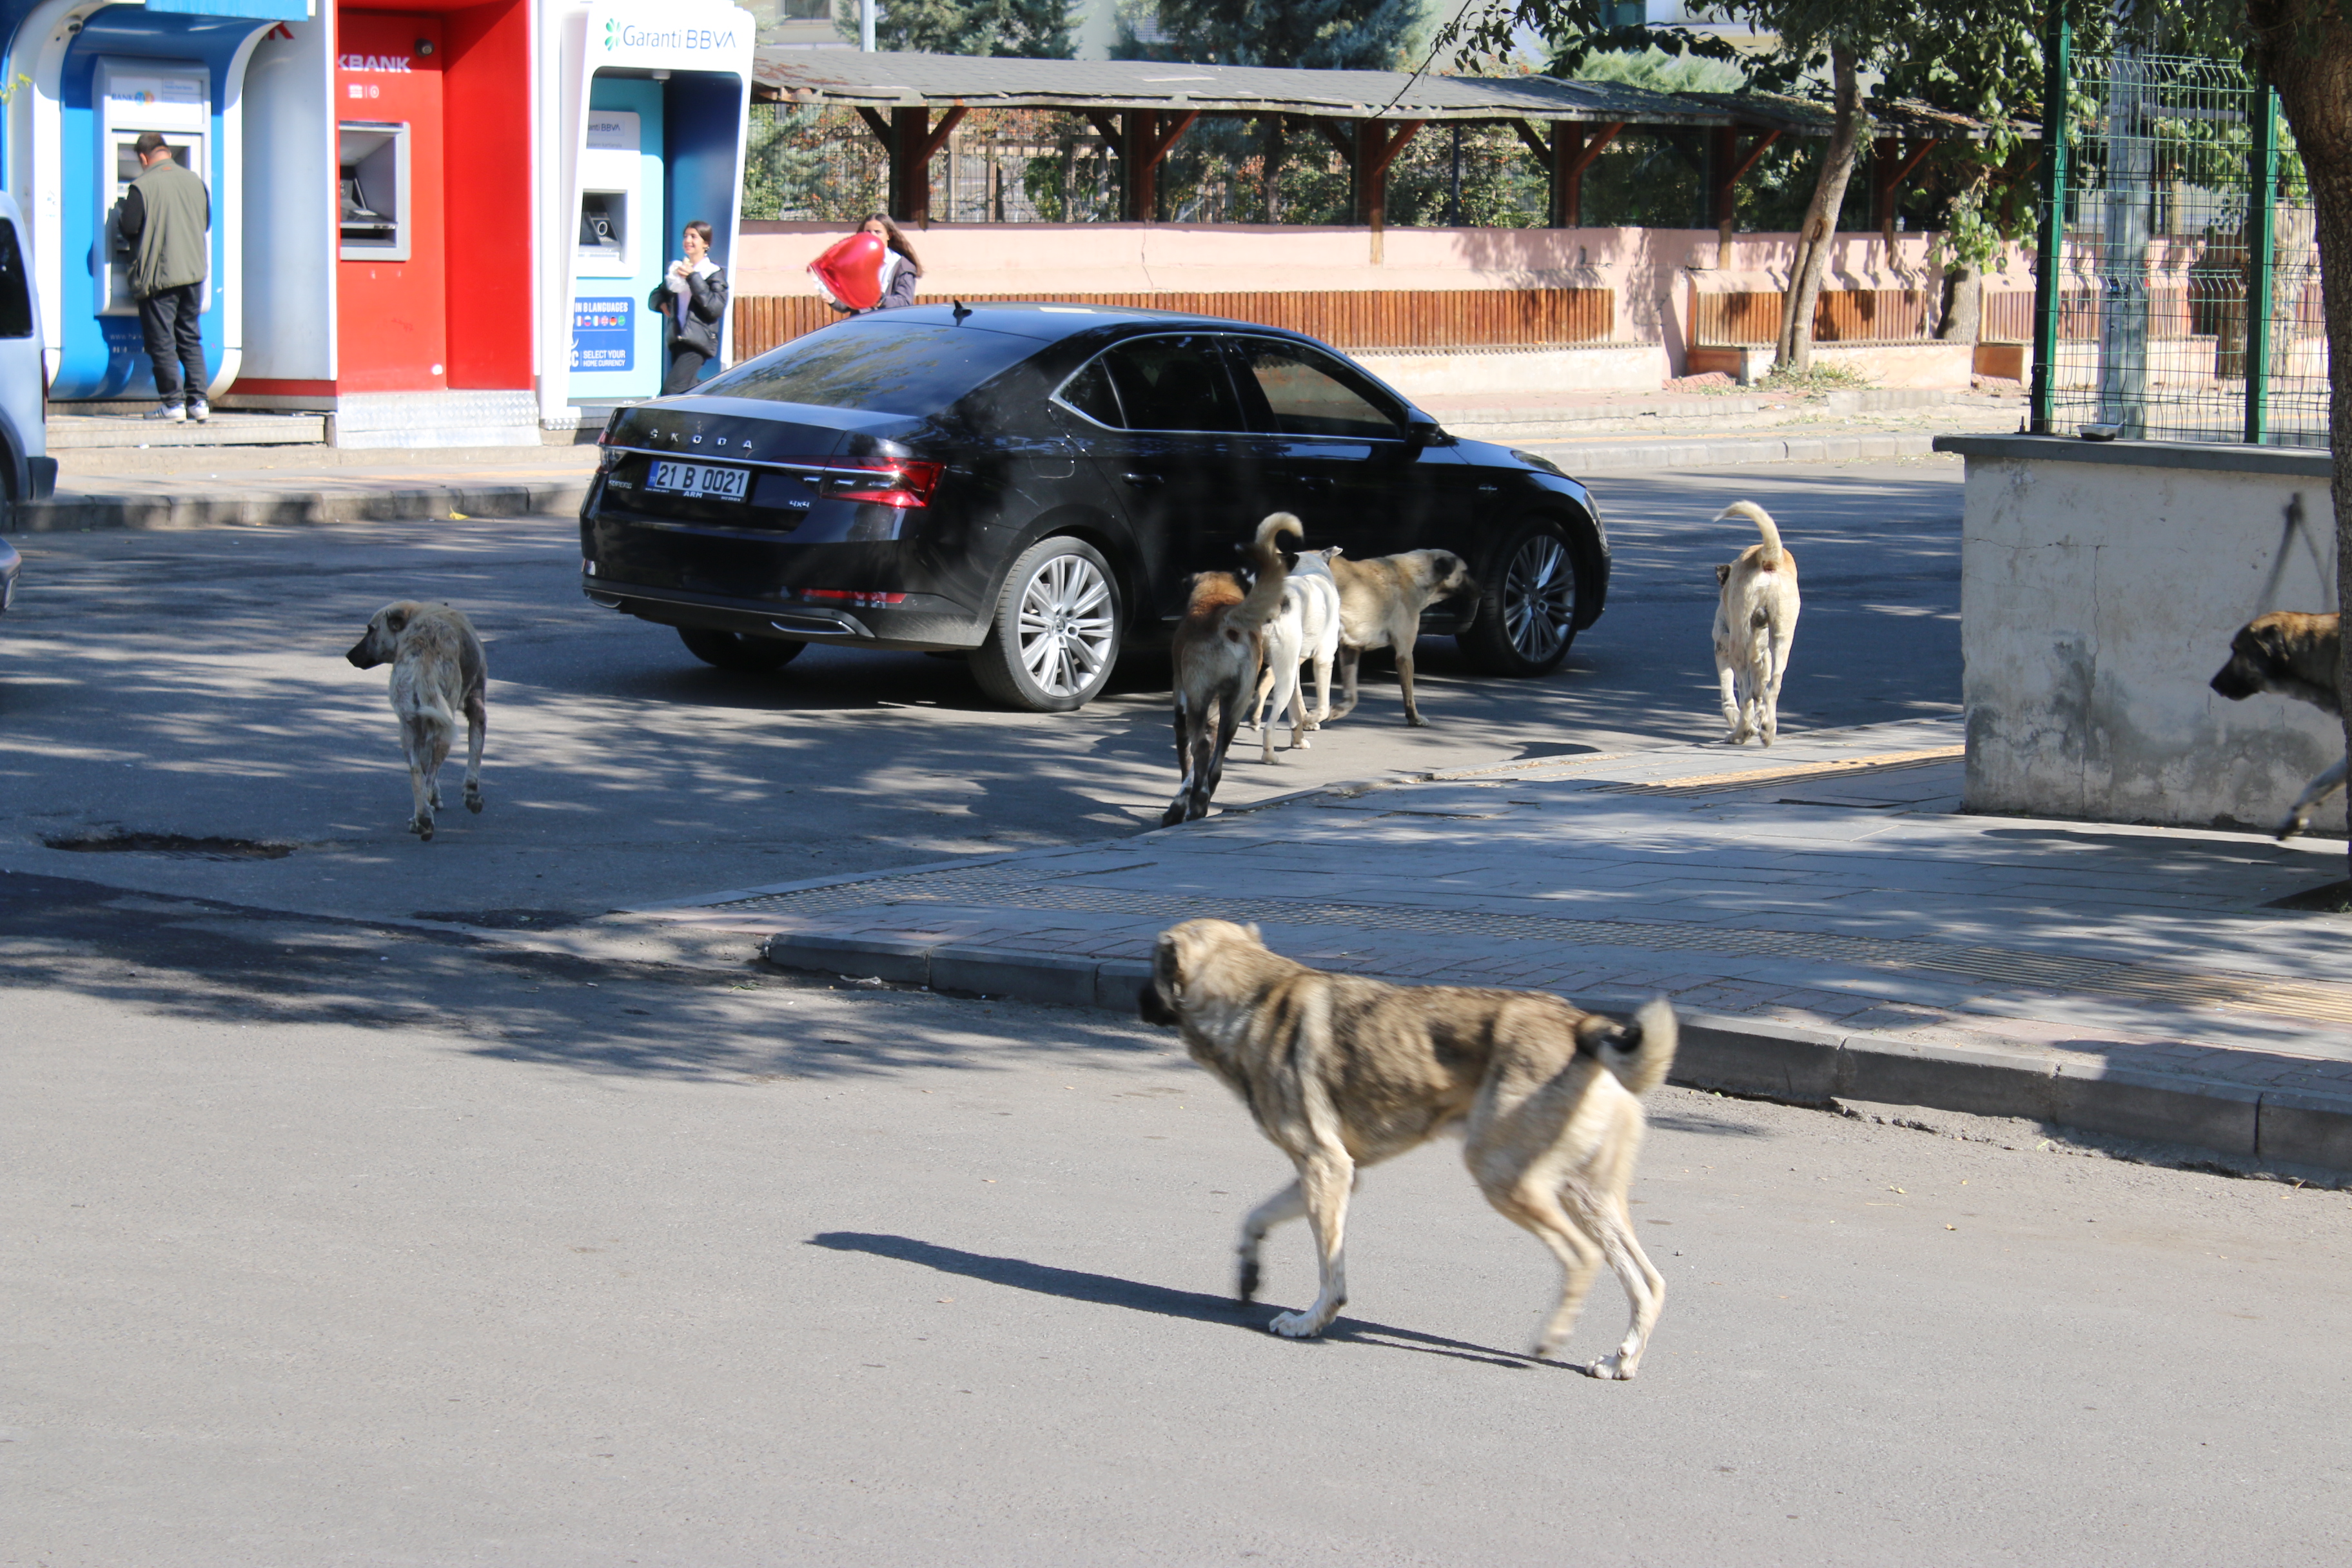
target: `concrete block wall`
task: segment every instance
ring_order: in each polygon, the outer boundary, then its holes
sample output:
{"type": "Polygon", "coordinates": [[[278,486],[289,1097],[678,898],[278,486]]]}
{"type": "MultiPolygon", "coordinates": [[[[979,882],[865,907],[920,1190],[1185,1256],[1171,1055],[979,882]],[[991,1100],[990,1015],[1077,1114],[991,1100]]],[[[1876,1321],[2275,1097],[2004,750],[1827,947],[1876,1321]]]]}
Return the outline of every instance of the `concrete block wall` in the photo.
{"type": "MultiPolygon", "coordinates": [[[[2273,826],[2305,782],[2345,752],[2339,721],[2306,705],[2267,694],[2232,703],[2209,689],[2238,626],[2269,609],[2335,610],[2336,555],[2326,452],[2134,442],[2092,443],[2059,437],[1945,437],[1937,446],[1965,456],[1962,635],[1967,732],[1966,807],[1971,811],[2187,826],[2273,826]]],[[[2314,823],[2314,832],[2346,832],[2341,798],[2314,823]]]]}

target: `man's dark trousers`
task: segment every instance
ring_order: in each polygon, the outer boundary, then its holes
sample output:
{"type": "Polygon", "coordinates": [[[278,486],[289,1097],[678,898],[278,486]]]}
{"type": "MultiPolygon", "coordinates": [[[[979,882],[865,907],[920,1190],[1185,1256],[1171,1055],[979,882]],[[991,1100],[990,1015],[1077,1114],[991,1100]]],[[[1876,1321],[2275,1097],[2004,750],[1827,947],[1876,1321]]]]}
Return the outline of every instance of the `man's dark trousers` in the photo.
{"type": "Polygon", "coordinates": [[[200,333],[203,284],[197,283],[162,289],[138,301],[146,353],[150,358],[160,399],[166,407],[204,402],[208,381],[200,333]]]}

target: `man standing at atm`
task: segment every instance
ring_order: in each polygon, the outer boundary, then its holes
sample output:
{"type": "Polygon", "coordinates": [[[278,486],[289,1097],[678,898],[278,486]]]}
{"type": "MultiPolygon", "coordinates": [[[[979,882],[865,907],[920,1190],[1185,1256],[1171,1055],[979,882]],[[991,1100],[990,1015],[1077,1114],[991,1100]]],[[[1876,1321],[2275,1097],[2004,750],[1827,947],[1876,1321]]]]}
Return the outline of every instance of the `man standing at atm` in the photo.
{"type": "Polygon", "coordinates": [[[131,252],[130,279],[161,403],[143,418],[171,422],[208,419],[205,392],[208,381],[200,333],[204,283],[208,274],[209,193],[201,178],[180,163],[162,135],[150,131],[138,137],[134,147],[144,172],[131,184],[118,218],[117,232],[123,247],[131,252]]]}

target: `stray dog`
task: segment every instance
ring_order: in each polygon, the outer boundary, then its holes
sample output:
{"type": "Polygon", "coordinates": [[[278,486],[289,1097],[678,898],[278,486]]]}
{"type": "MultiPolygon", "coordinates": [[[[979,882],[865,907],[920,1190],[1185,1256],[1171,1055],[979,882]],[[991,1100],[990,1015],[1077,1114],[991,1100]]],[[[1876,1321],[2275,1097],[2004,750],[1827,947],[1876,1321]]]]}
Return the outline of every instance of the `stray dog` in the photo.
{"type": "MultiPolygon", "coordinates": [[[[2274,612],[2262,616],[2239,629],[2231,640],[2231,657],[2210,681],[2210,689],[2231,700],[2239,700],[2266,690],[2302,700],[2331,714],[2341,714],[2338,681],[2342,651],[2339,613],[2274,612]]],[[[2282,841],[2303,831],[2318,805],[2345,785],[2352,759],[2344,759],[2321,773],[2306,785],[2274,834],[2282,841]]]]}
{"type": "Polygon", "coordinates": [[[427,842],[435,836],[434,810],[442,805],[436,777],[454,743],[460,711],[467,726],[469,752],[465,779],[465,805],[474,814],[483,810],[479,774],[486,725],[486,659],[482,644],[464,615],[445,603],[430,605],[403,601],[387,605],[370,619],[365,634],[346,656],[350,663],[362,670],[391,662],[390,702],[401,723],[403,747],[409,763],[414,803],[410,830],[427,842]]]}
{"type": "Polygon", "coordinates": [[[1331,675],[1340,639],[1339,595],[1326,551],[1299,553],[1284,585],[1279,611],[1263,631],[1265,668],[1257,683],[1252,723],[1261,735],[1264,763],[1274,763],[1273,726],[1268,723],[1267,698],[1272,695],[1271,715],[1277,722],[1286,707],[1292,714],[1292,748],[1307,748],[1306,735],[1331,717],[1331,675]],[[1313,662],[1318,688],[1318,706],[1312,716],[1307,711],[1300,669],[1303,663],[1313,662]]]}
{"type": "Polygon", "coordinates": [[[1301,524],[1294,515],[1278,511],[1259,524],[1252,549],[1259,568],[1255,584],[1244,590],[1235,574],[1223,571],[1198,573],[1192,579],[1187,608],[1173,635],[1174,722],[1180,773],[1179,789],[1162,818],[1163,826],[1204,816],[1259,668],[1261,628],[1277,613],[1287,573],[1275,541],[1282,532],[1302,537],[1301,524]]]}
{"type": "Polygon", "coordinates": [[[1733,744],[1757,735],[1768,748],[1777,736],[1777,706],[1801,607],[1796,563],[1782,544],[1773,519],[1755,504],[1740,500],[1725,509],[1714,521],[1718,522],[1736,516],[1753,521],[1761,534],[1761,543],[1749,546],[1732,563],[1716,566],[1720,593],[1713,629],[1714,656],[1720,685],[1722,712],[1733,744]]]}
{"type": "Polygon", "coordinates": [[[1180,1026],[1187,1052],[1242,1097],[1264,1133],[1295,1161],[1298,1179],[1247,1215],[1239,1237],[1238,1295],[1246,1302],[1259,1287],[1259,1245],[1272,1226],[1305,1214],[1315,1232],[1321,1289],[1310,1308],[1274,1318],[1272,1331],[1297,1339],[1319,1334],[1347,1300],[1342,1240],[1347,1205],[1360,1170],[1458,1127],[1465,1135],[1465,1161],[1490,1205],[1544,1241],[1564,1270],[1560,1296],[1534,1342],[1537,1357],[1550,1355],[1570,1332],[1601,1261],[1614,1270],[1632,1302],[1632,1326],[1614,1353],[1586,1369],[1599,1378],[1632,1379],[1663,1303],[1663,1279],[1639,1247],[1625,1202],[1645,1123],[1638,1098],[1665,1079],[1676,1047],[1677,1023],[1663,998],[1646,1005],[1623,1026],[1547,994],[1447,986],[1409,987],[1316,971],[1266,950],[1255,927],[1197,919],[1161,932],[1138,1006],[1146,1022],[1180,1026]]]}
{"type": "Polygon", "coordinates": [[[1464,561],[1451,552],[1432,548],[1357,562],[1347,560],[1335,550],[1328,552],[1328,565],[1339,588],[1341,609],[1339,663],[1343,684],[1341,705],[1333,716],[1344,717],[1358,706],[1358,665],[1365,649],[1393,647],[1408,725],[1426,728],[1415,703],[1413,653],[1422,615],[1432,604],[1477,592],[1464,561]]]}

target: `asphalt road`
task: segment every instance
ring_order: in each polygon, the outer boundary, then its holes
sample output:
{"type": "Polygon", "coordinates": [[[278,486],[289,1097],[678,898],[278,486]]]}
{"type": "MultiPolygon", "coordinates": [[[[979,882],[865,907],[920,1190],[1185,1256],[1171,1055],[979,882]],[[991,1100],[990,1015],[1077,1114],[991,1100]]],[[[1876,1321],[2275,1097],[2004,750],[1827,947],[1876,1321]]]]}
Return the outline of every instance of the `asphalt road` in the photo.
{"type": "MultiPolygon", "coordinates": [[[[578,593],[576,530],[567,519],[28,537],[17,607],[0,621],[0,867],[352,917],[433,915],[496,925],[546,924],[643,901],[1133,832],[1155,822],[1176,782],[1162,663],[1137,662],[1110,697],[1071,717],[1018,716],[986,705],[960,661],[816,648],[772,677],[726,675],[695,663],[669,631],[593,606],[578,593]],[[425,847],[404,832],[409,795],[381,671],[354,671],[341,657],[374,609],[398,597],[450,600],[472,614],[489,645],[491,721],[481,817],[458,808],[452,768],[439,837],[425,847]],[[58,851],[49,842],[165,834],[291,847],[278,858],[215,859],[58,851]]],[[[1617,558],[1608,608],[1557,677],[1526,683],[1468,677],[1445,639],[1423,648],[1424,731],[1404,729],[1392,681],[1379,678],[1356,715],[1267,767],[1244,731],[1219,798],[1236,805],[1333,781],[1719,735],[1708,639],[1717,563],[1753,542],[1749,531],[1708,521],[1730,500],[1754,498],[1775,513],[1801,565],[1807,600],[1782,710],[1784,731],[1958,710],[1959,466],[1937,460],[1608,477],[1596,481],[1617,558]]]]}
{"type": "MultiPolygon", "coordinates": [[[[1669,1294],[1639,1381],[1610,1385],[1520,1357],[1555,1278],[1542,1248],[1484,1206],[1446,1144],[1370,1173],[1350,1218],[1352,1302],[1323,1342],[1278,1341],[1262,1324],[1312,1293],[1304,1236],[1276,1237],[1261,1304],[1227,1299],[1233,1226],[1286,1172],[1233,1101],[1155,1033],[1107,1016],[805,984],[749,966],[632,970],[468,947],[460,939],[127,895],[19,874],[1,876],[0,1563],[35,1565],[965,1563],[2339,1563],[2352,1546],[2350,1196],[1971,1141],[1668,1089],[1656,1094],[1634,1211],[1669,1294]]],[[[1622,1331],[1622,1297],[1604,1280],[1568,1352],[1590,1358],[1622,1331]]]]}

